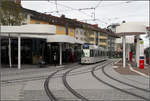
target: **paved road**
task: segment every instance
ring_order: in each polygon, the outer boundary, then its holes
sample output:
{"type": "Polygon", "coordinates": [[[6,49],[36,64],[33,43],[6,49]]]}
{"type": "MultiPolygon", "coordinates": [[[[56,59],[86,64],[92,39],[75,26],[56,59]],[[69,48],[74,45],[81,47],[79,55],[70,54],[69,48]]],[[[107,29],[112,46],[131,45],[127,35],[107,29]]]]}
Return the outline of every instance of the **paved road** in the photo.
{"type": "MultiPolygon", "coordinates": [[[[139,100],[139,98],[125,93],[117,90],[100,82],[93,77],[90,72],[92,68],[93,67],[98,64],[94,64],[92,65],[83,65],[82,68],[76,69],[71,72],[67,77],[67,81],[72,88],[79,93],[90,100],[135,100],[139,100]]],[[[45,92],[44,88],[44,84],[45,79],[40,80],[23,82],[19,82],[15,84],[10,84],[6,86],[1,86],[1,99],[6,100],[27,100],[25,101],[34,100],[49,100],[45,92]]],[[[61,74],[67,71],[67,70],[58,73],[57,75],[59,74],[60,77],[50,79],[49,83],[49,87],[57,98],[60,100],[74,100],[79,99],[76,97],[66,89],[64,85],[63,86],[62,78],[60,75],[61,74]]],[[[110,75],[118,79],[128,83],[131,84],[135,85],[142,88],[148,89],[149,87],[149,83],[148,79],[145,78],[138,75],[122,75],[118,73],[117,73],[113,70],[111,65],[108,65],[104,70],[110,75]]],[[[103,80],[125,90],[138,94],[142,94],[143,96],[148,97],[150,93],[144,93],[146,92],[141,93],[141,91],[126,85],[124,85],[113,80],[112,80],[104,75],[101,69],[98,70],[94,73],[103,80]]],[[[48,73],[51,74],[54,70],[50,72],[48,73]]]]}

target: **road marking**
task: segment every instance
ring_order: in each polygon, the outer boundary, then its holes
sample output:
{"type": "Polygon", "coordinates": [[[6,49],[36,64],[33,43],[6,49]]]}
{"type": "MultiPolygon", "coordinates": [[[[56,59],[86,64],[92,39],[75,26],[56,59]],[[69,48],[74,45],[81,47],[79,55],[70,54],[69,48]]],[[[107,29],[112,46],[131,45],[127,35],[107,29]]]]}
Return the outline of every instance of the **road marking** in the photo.
{"type": "Polygon", "coordinates": [[[145,74],[133,69],[131,66],[131,64],[129,64],[129,66],[130,70],[139,74],[147,78],[149,78],[149,76],[145,74]]]}

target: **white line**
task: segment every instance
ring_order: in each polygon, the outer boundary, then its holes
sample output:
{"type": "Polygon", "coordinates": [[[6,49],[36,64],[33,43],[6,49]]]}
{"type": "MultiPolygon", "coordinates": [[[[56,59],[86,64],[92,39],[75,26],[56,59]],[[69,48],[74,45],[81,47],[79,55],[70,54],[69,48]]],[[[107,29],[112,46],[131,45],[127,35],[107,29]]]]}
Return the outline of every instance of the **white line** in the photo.
{"type": "Polygon", "coordinates": [[[120,59],[113,64],[116,64],[122,59],[120,59]]]}
{"type": "Polygon", "coordinates": [[[133,69],[131,66],[131,64],[129,64],[130,70],[139,74],[147,78],[149,78],[149,76],[145,74],[133,69]]]}

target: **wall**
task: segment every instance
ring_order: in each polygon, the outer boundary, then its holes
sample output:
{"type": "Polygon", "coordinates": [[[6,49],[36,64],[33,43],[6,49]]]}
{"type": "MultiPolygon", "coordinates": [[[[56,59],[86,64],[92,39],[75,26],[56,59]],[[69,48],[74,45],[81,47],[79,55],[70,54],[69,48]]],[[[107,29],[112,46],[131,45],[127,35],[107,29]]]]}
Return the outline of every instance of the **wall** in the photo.
{"type": "MultiPolygon", "coordinates": [[[[56,28],[56,35],[66,35],[66,28],[64,26],[56,25],[55,24],[56,28]]],[[[30,22],[30,24],[48,24],[50,23],[39,20],[31,19],[30,22]]],[[[74,28],[70,28],[69,26],[68,31],[68,35],[74,37],[75,37],[75,29],[74,28]]]]}
{"type": "Polygon", "coordinates": [[[86,42],[86,34],[84,29],[80,28],[75,28],[75,38],[83,41],[86,42]]]}
{"type": "Polygon", "coordinates": [[[48,24],[50,23],[38,20],[32,19],[30,20],[30,24],[48,24]]]}

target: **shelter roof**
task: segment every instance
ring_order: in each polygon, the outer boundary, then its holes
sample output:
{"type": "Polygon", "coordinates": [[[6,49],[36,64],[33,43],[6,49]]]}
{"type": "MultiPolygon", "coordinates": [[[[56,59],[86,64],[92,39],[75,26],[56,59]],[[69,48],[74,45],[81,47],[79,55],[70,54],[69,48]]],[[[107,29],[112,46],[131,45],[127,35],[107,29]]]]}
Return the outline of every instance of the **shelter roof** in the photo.
{"type": "Polygon", "coordinates": [[[75,43],[79,44],[83,44],[84,42],[80,40],[76,40],[74,37],[63,35],[52,35],[47,37],[47,42],[53,43],[51,42],[65,43],[70,43],[74,44],[75,43]]]}
{"type": "Polygon", "coordinates": [[[121,35],[134,35],[145,34],[146,32],[146,25],[142,24],[144,23],[138,22],[126,22],[128,23],[123,23],[119,25],[121,26],[117,26],[116,30],[116,34],[117,33],[121,35]]]}

